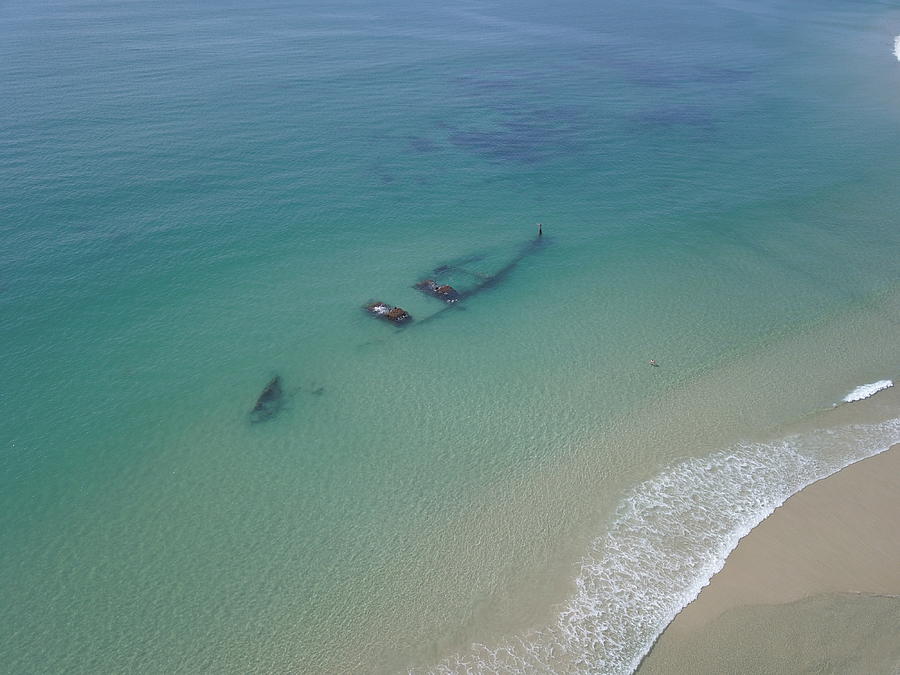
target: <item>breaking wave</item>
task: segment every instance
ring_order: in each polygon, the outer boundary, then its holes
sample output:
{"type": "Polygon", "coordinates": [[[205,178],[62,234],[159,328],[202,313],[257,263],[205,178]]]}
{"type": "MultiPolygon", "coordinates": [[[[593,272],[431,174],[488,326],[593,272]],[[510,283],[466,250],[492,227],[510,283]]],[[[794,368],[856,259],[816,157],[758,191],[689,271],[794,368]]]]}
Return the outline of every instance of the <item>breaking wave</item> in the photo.
{"type": "Polygon", "coordinates": [[[632,674],[659,635],[681,609],[698,595],[742,537],[798,490],[850,464],[883,451],[900,440],[900,418],[875,425],[859,425],[789,437],[776,442],[740,444],[707,457],[683,461],[631,489],[621,501],[605,535],[595,540],[580,565],[575,594],[564,603],[555,623],[497,646],[475,644],[467,654],[458,654],[433,667],[410,669],[410,673],[575,673],[632,674]]]}
{"type": "Polygon", "coordinates": [[[859,386],[845,396],[842,400],[844,402],[853,402],[863,400],[872,396],[878,392],[893,386],[892,380],[882,380],[876,382],[859,386]]]}
{"type": "Polygon", "coordinates": [[[900,60],[900,34],[894,38],[894,50],[893,52],[899,62],[900,60]]]}

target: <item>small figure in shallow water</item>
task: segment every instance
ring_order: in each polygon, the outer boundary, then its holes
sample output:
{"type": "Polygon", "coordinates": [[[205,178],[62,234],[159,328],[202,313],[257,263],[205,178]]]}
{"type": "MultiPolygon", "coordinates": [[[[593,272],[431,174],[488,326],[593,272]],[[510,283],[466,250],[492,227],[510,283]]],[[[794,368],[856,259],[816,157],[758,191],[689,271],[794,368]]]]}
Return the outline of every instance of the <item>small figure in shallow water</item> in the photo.
{"type": "Polygon", "coordinates": [[[542,223],[538,223],[538,237],[542,237],[542,223]]]}
{"type": "Polygon", "coordinates": [[[653,366],[654,367],[658,367],[659,365],[656,360],[652,359],[649,361],[649,365],[653,366]]]}

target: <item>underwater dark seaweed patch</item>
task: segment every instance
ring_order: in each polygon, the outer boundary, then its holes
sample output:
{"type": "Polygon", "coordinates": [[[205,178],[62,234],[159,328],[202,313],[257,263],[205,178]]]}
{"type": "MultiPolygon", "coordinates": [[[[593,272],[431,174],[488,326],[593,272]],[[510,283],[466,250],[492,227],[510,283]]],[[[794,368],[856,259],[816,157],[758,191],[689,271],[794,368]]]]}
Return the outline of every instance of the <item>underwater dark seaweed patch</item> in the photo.
{"type": "Polygon", "coordinates": [[[753,69],[748,67],[704,67],[697,72],[694,78],[697,82],[720,84],[729,84],[747,81],[753,77],[754,73],[753,69]]]}
{"type": "Polygon", "coordinates": [[[515,80],[501,77],[489,78],[474,76],[460,77],[454,78],[454,82],[465,89],[469,90],[469,93],[483,92],[494,92],[504,90],[508,90],[516,88],[518,84],[515,80]]]}
{"type": "Polygon", "coordinates": [[[581,151],[584,144],[582,135],[592,122],[585,106],[572,106],[535,105],[535,100],[547,101],[548,92],[557,80],[559,73],[549,67],[534,69],[496,69],[492,72],[467,74],[451,81],[458,92],[451,101],[458,103],[461,116],[456,123],[448,125],[446,137],[451,146],[489,160],[530,164],[581,151]]]}
{"type": "Polygon", "coordinates": [[[716,127],[712,116],[704,107],[681,105],[674,106],[658,107],[640,111],[631,118],[633,123],[642,128],[655,127],[661,128],[682,126],[711,132],[716,127]]]}
{"type": "Polygon", "coordinates": [[[605,64],[615,68],[626,82],[636,86],[657,89],[672,89],[697,85],[719,85],[726,86],[731,84],[745,82],[754,76],[754,68],[744,65],[738,66],[714,65],[703,62],[669,63],[665,61],[633,58],[622,58],[605,64]]]}
{"type": "Polygon", "coordinates": [[[428,138],[420,136],[410,136],[407,140],[412,148],[418,152],[423,153],[428,153],[437,151],[439,147],[435,142],[428,138]]]}
{"type": "Polygon", "coordinates": [[[458,148],[492,160],[536,163],[582,150],[581,136],[588,126],[586,113],[580,107],[564,106],[528,110],[524,112],[519,108],[506,108],[501,118],[490,129],[478,128],[457,130],[449,136],[450,143],[458,148]]]}
{"type": "Polygon", "coordinates": [[[540,78],[540,73],[521,70],[509,70],[505,69],[493,74],[474,74],[459,76],[452,79],[452,83],[458,87],[464,94],[477,95],[492,95],[497,92],[533,87],[536,80],[540,78]]]}

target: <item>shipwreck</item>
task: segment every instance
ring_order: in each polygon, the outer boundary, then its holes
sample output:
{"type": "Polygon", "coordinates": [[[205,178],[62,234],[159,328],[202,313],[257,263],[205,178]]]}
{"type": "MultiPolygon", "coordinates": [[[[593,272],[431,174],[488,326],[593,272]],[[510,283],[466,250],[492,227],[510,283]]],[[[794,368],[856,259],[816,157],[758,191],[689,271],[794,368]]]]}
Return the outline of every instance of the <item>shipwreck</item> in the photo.
{"type": "Polygon", "coordinates": [[[414,285],[414,288],[418,289],[427,294],[449,303],[453,303],[459,301],[461,294],[454,288],[447,284],[439,284],[435,281],[431,279],[426,279],[414,285]]]}
{"type": "Polygon", "coordinates": [[[365,306],[365,310],[379,318],[398,324],[410,321],[412,317],[402,308],[389,305],[383,302],[377,301],[365,306]]]}
{"type": "Polygon", "coordinates": [[[276,376],[270,380],[258,398],[250,414],[250,419],[252,423],[257,423],[269,420],[273,417],[281,410],[283,403],[283,391],[280,376],[276,376]]]}

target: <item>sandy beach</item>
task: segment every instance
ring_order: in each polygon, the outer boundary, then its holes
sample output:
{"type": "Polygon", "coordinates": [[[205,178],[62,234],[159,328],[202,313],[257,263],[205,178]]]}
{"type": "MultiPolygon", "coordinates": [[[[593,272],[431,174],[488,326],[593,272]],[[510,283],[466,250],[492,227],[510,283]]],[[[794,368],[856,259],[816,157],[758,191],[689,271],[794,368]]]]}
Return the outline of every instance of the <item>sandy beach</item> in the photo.
{"type": "Polygon", "coordinates": [[[668,627],[640,667],[641,675],[664,673],[785,673],[792,672],[897,673],[900,663],[900,547],[900,445],[857,463],[795,494],[740,542],[722,569],[693,602],[684,609],[668,627]]]}

